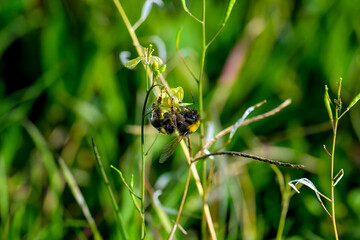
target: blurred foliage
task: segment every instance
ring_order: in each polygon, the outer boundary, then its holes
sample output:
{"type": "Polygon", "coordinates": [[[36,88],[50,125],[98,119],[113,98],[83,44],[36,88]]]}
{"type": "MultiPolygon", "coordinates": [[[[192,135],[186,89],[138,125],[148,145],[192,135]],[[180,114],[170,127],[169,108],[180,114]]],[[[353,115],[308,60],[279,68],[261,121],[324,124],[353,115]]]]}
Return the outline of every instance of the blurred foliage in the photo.
{"type": "MultiPolygon", "coordinates": [[[[95,164],[90,136],[94,136],[106,171],[118,201],[130,239],[138,239],[140,220],[126,188],[122,184],[116,172],[108,166],[112,164],[122,170],[127,181],[134,173],[136,191],[140,183],[140,148],[139,129],[141,110],[146,89],[144,70],[130,71],[124,68],[119,59],[120,51],[131,51],[131,59],[137,56],[128,33],[112,1],[85,0],[73,1],[2,0],[0,11],[0,239],[92,239],[91,231],[60,170],[56,156],[61,156],[71,170],[104,239],[120,239],[110,200],[95,164]]],[[[344,77],[342,97],[345,107],[360,91],[360,2],[356,0],[333,0],[297,1],[271,0],[267,1],[238,1],[225,27],[208,51],[205,66],[204,105],[206,126],[212,124],[217,132],[234,123],[248,107],[267,98],[267,104],[255,110],[252,116],[270,110],[288,98],[292,98],[292,105],[275,116],[239,129],[228,149],[248,152],[278,160],[306,164],[305,170],[280,169],[293,178],[308,177],[326,195],[330,195],[330,158],[323,149],[323,144],[331,148],[331,130],[323,100],[324,84],[329,86],[331,96],[335,97],[338,77],[344,77]]],[[[231,158],[216,161],[209,199],[211,211],[219,239],[270,239],[275,238],[281,210],[281,197],[275,174],[269,165],[231,158]]],[[[180,42],[181,51],[193,71],[198,75],[200,59],[201,34],[199,25],[184,12],[179,1],[164,1],[164,7],[154,5],[149,16],[136,32],[142,45],[149,44],[156,35],[165,43],[168,58],[163,60],[167,63],[166,79],[172,87],[181,85],[185,91],[185,102],[192,102],[192,93],[197,107],[197,86],[176,54],[175,41],[177,30],[183,26],[180,42]]],[[[344,168],[345,176],[336,187],[336,211],[340,239],[360,239],[360,233],[360,140],[360,106],[356,106],[340,121],[334,169],[344,168]]],[[[181,199],[188,167],[181,151],[177,151],[172,160],[160,165],[158,159],[162,148],[172,137],[160,136],[148,156],[148,192],[162,190],[159,200],[166,208],[177,209],[181,199]]],[[[291,200],[284,233],[287,239],[329,239],[333,237],[331,222],[311,190],[303,188],[301,195],[295,195],[291,200]]],[[[188,232],[186,239],[198,239],[200,230],[201,199],[192,180],[180,223],[188,232]]],[[[216,32],[226,12],[226,2],[209,0],[206,9],[208,38],[216,32]]],[[[166,233],[152,204],[155,200],[149,197],[147,205],[148,237],[158,239],[165,238],[166,233]]],[[[140,17],[143,0],[122,1],[131,23],[135,23],[140,17]]],[[[200,16],[200,1],[188,1],[187,6],[196,16],[200,16]]],[[[149,127],[146,143],[147,150],[157,134],[149,127]]],[[[193,148],[198,149],[199,135],[193,134],[193,148]]],[[[170,219],[175,219],[175,214],[169,214],[170,219]]],[[[178,230],[179,239],[184,238],[178,230]]]]}

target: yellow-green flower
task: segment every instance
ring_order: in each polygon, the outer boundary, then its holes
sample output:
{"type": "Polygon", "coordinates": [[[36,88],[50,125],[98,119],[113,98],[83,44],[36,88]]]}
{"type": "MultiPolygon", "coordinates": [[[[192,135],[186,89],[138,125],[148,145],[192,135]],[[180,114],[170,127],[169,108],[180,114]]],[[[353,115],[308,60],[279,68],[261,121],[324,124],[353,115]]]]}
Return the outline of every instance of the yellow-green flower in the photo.
{"type": "Polygon", "coordinates": [[[152,47],[151,43],[149,47],[150,48],[144,48],[144,55],[128,61],[124,66],[130,69],[134,69],[141,61],[144,65],[146,65],[150,66],[150,68],[155,74],[157,78],[161,73],[163,73],[164,72],[166,68],[166,64],[163,64],[163,62],[160,57],[154,56],[152,54],[154,50],[152,47]]]}

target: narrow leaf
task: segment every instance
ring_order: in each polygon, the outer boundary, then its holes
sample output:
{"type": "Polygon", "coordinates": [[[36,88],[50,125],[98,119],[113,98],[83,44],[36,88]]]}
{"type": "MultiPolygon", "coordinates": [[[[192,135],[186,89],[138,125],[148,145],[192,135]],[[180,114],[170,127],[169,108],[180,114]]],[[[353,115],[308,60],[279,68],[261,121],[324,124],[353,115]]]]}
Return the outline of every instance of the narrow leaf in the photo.
{"type": "Polygon", "coordinates": [[[326,84],[325,87],[325,93],[324,98],[325,106],[329,116],[330,119],[333,123],[333,114],[331,108],[331,102],[328,92],[328,88],[326,84]]]}
{"type": "Polygon", "coordinates": [[[94,239],[98,240],[102,240],[102,238],[97,228],[95,221],[92,216],[84,198],[76,182],[76,181],[71,172],[67,166],[64,160],[60,157],[58,158],[59,164],[64,175],[65,179],[68,184],[75,199],[79,206],[80,206],[85,217],[88,222],[91,229],[94,235],[94,239]]]}
{"type": "Polygon", "coordinates": [[[240,125],[250,113],[258,107],[265,103],[266,101],[265,99],[264,101],[248,108],[245,112],[240,119],[238,119],[236,123],[234,125],[233,129],[232,129],[230,134],[229,139],[232,139],[233,136],[240,125]]]}

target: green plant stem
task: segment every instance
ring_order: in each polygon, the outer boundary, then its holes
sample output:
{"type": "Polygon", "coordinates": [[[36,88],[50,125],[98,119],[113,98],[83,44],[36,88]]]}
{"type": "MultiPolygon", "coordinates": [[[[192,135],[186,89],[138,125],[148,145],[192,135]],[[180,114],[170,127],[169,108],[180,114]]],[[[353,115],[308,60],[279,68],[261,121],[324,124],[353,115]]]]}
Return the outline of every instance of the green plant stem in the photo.
{"type": "Polygon", "coordinates": [[[141,235],[141,239],[145,239],[145,228],[146,230],[145,223],[145,162],[146,164],[145,158],[144,141],[145,143],[144,136],[144,127],[145,123],[146,107],[149,96],[152,90],[156,85],[153,84],[149,89],[147,92],[144,102],[142,113],[141,130],[141,144],[142,160],[141,179],[141,212],[142,216],[141,235]]]}
{"type": "MultiPolygon", "coordinates": [[[[117,8],[119,13],[122,18],[127,29],[132,40],[132,42],[139,56],[142,56],[143,54],[143,50],[142,46],[141,46],[134,29],[131,24],[119,0],[113,0],[114,3],[117,8]]],[[[165,80],[161,74],[159,78],[163,86],[169,91],[170,88],[165,80]]],[[[151,71],[146,70],[148,71],[145,72],[149,75],[151,75],[151,71]]],[[[158,94],[160,91],[161,90],[157,90],[158,94]]]]}
{"type": "MultiPolygon", "coordinates": [[[[145,116],[145,112],[147,101],[149,94],[150,91],[147,91],[143,107],[142,115],[141,128],[141,150],[142,162],[141,167],[142,165],[141,172],[141,212],[142,216],[141,233],[141,239],[144,239],[145,237],[145,205],[144,200],[145,202],[145,162],[144,137],[144,126],[145,116]]],[[[148,80],[147,76],[148,76],[146,73],[146,82],[148,85],[148,80]]],[[[147,74],[148,67],[146,64],[146,72],[147,74]]]]}
{"type": "Polygon", "coordinates": [[[280,219],[277,233],[276,238],[276,240],[281,240],[282,238],[283,233],[285,225],[287,215],[289,204],[290,197],[289,192],[290,194],[290,189],[287,185],[285,192],[283,193],[282,200],[282,207],[280,219]]]}
{"type": "Polygon", "coordinates": [[[286,184],[286,183],[290,181],[290,179],[289,175],[285,175],[285,180],[280,170],[276,167],[272,167],[275,171],[277,175],[279,183],[282,196],[282,201],[281,206],[282,204],[281,214],[278,228],[276,238],[276,240],[281,240],[282,238],[283,233],[285,225],[288,209],[290,200],[293,194],[291,194],[291,189],[290,185],[286,184]]]}
{"type": "MultiPolygon", "coordinates": [[[[203,97],[202,88],[204,68],[206,51],[207,50],[206,41],[206,26],[205,22],[206,16],[206,7],[205,0],[203,0],[202,3],[202,24],[201,22],[202,30],[202,44],[201,61],[199,81],[198,87],[199,101],[200,124],[200,148],[202,149],[203,145],[204,133],[204,127],[203,120],[204,122],[203,101],[203,97]]],[[[202,239],[206,239],[206,223],[205,208],[207,200],[207,186],[206,165],[206,161],[202,161],[202,183],[204,192],[203,195],[203,200],[202,223],[201,225],[202,239]]]]}
{"type": "Polygon", "coordinates": [[[119,0],[113,0],[113,1],[119,12],[129,33],[135,47],[137,51],[139,56],[143,55],[142,54],[142,49],[134,30],[119,0]]]}
{"type": "Polygon", "coordinates": [[[338,108],[336,108],[335,115],[335,120],[333,130],[333,141],[332,145],[331,162],[331,198],[332,216],[332,220],[334,231],[334,233],[336,240],[338,240],[338,236],[336,223],[335,210],[335,203],[334,188],[335,190],[334,181],[334,163],[335,149],[337,132],[338,122],[339,118],[338,117],[339,112],[338,108]]]}

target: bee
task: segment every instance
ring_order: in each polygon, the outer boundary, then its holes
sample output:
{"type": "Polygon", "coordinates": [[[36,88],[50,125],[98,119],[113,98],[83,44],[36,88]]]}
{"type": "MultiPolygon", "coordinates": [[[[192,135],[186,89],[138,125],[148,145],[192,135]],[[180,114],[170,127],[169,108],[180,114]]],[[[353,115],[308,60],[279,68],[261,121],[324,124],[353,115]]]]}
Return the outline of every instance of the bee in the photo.
{"type": "Polygon", "coordinates": [[[168,144],[165,146],[160,158],[159,162],[162,163],[166,161],[172,155],[183,138],[189,135],[197,130],[200,124],[200,119],[199,115],[197,111],[186,106],[177,106],[176,108],[172,105],[170,111],[162,113],[158,100],[158,104],[153,103],[152,110],[150,116],[150,121],[153,127],[154,127],[160,132],[164,134],[171,135],[176,132],[178,133],[178,136],[168,144]]]}

